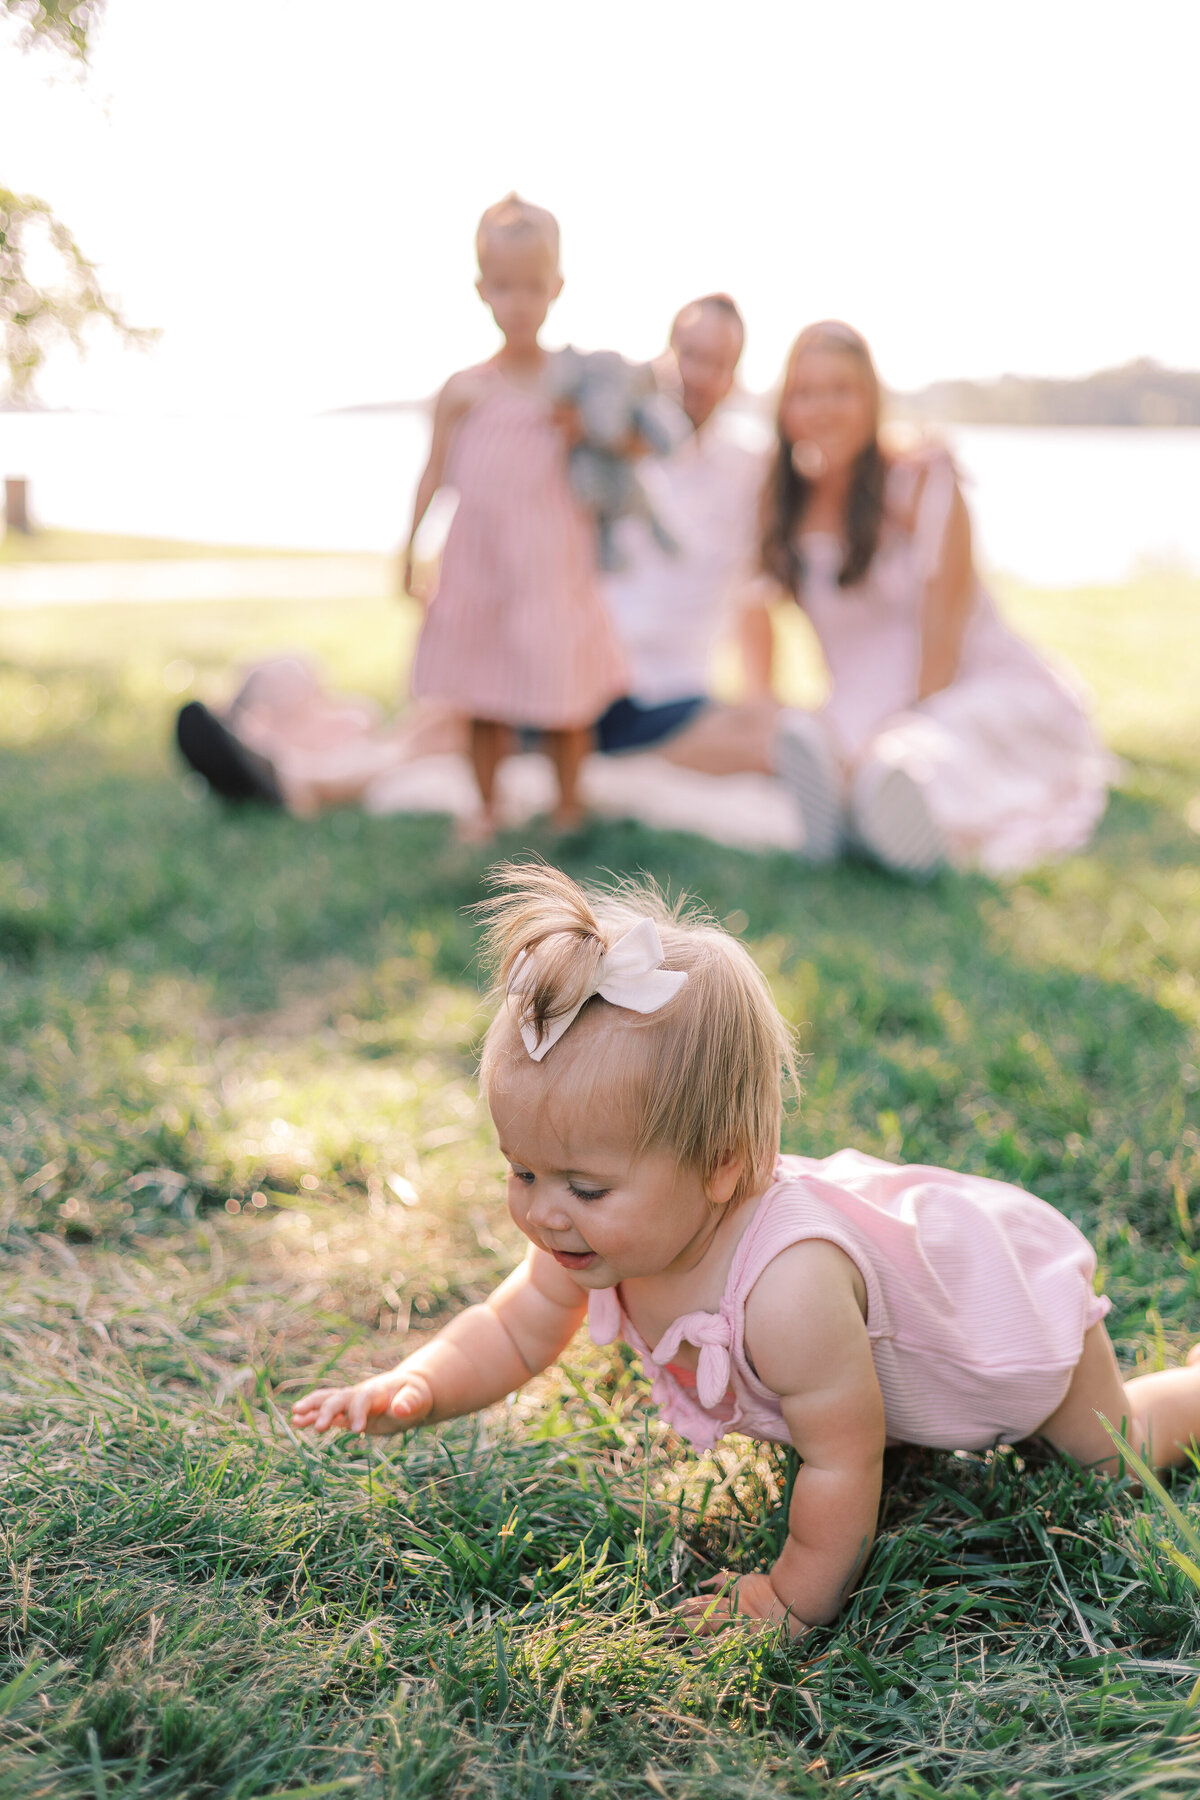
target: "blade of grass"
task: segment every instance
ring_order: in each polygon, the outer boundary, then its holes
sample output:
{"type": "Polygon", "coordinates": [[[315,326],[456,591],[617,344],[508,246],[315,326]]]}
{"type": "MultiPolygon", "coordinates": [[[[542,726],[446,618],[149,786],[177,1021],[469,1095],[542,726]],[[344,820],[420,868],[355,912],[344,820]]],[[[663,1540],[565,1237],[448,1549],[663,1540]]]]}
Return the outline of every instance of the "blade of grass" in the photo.
{"type": "Polygon", "coordinates": [[[1172,1498],[1149,1464],[1128,1442],[1122,1433],[1103,1416],[1099,1415],[1103,1425],[1124,1459],[1142,1483],[1156,1498],[1195,1556],[1200,1558],[1200,1534],[1172,1498]]]}

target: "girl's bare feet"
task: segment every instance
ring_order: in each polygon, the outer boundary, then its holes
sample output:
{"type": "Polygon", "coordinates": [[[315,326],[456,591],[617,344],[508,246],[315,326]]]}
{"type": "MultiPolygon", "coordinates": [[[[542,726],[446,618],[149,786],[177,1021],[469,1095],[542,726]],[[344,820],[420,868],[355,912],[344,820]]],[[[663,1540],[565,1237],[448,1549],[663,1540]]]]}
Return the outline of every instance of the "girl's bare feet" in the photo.
{"type": "Polygon", "coordinates": [[[578,796],[579,777],[583,762],[592,746],[592,733],[590,727],[575,727],[566,729],[545,731],[543,738],[544,747],[554,767],[559,789],[559,802],[550,816],[549,825],[552,832],[562,835],[579,831],[586,821],[587,813],[578,796]]]}
{"type": "Polygon", "coordinates": [[[584,829],[590,817],[589,810],[579,803],[569,805],[561,804],[549,815],[548,824],[552,833],[556,835],[567,835],[576,833],[584,829]]]}
{"type": "Polygon", "coordinates": [[[483,807],[478,812],[457,820],[454,829],[454,836],[457,843],[465,845],[478,845],[491,843],[496,838],[497,824],[493,808],[483,807]]]}

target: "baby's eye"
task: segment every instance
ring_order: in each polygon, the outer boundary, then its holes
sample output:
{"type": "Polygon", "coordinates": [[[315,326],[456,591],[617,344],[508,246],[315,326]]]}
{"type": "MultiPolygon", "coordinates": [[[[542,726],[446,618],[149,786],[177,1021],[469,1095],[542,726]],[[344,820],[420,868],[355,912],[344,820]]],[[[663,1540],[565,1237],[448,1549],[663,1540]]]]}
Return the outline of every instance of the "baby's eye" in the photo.
{"type": "Polygon", "coordinates": [[[595,1201],[603,1198],[611,1190],[601,1189],[592,1189],[584,1188],[572,1182],[568,1184],[571,1193],[583,1201],[595,1201]]]}
{"type": "Polygon", "coordinates": [[[508,1173],[512,1178],[524,1183],[529,1184],[534,1181],[534,1176],[531,1171],[514,1167],[510,1165],[508,1173]]]}

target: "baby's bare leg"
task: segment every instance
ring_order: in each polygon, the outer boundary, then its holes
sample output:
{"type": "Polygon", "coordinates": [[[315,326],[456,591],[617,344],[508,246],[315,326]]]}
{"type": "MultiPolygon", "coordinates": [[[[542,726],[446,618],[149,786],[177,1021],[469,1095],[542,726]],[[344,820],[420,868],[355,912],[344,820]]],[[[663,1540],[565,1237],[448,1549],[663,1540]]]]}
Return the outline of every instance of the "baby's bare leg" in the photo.
{"type": "Polygon", "coordinates": [[[1064,1402],[1040,1428],[1038,1434],[1083,1465],[1116,1475],[1120,1460],[1097,1414],[1103,1414],[1154,1467],[1176,1466],[1187,1460],[1187,1446],[1200,1436],[1200,1361],[1123,1381],[1106,1328],[1099,1322],[1085,1336],[1083,1352],[1064,1402]]]}

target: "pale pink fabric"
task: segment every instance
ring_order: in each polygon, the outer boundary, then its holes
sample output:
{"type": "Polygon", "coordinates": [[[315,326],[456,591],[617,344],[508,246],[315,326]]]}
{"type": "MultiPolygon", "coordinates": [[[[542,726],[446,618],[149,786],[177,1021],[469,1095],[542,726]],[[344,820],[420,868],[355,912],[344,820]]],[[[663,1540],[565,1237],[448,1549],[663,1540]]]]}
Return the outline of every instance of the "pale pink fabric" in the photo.
{"type": "MultiPolygon", "coordinates": [[[[956,858],[997,873],[1017,870],[1086,845],[1104,809],[1111,765],[1090,724],[1081,687],[1068,670],[1056,668],[1002,623],[985,588],[977,583],[958,672],[950,686],[920,703],[917,698],[921,650],[921,610],[926,583],[937,562],[954,492],[954,467],[944,453],[929,463],[913,533],[886,526],[866,577],[846,590],[836,585],[844,547],[828,533],[803,533],[800,540],[806,571],[801,603],[819,641],[830,675],[831,694],[820,715],[839,755],[852,768],[872,759],[902,766],[922,783],[932,813],[946,832],[956,858]]],[[[917,474],[913,464],[898,464],[890,473],[890,500],[902,508],[917,474]]]]}
{"type": "Polygon", "coordinates": [[[949,1449],[975,1449],[1032,1435],[1064,1399],[1087,1330],[1109,1311],[1110,1301],[1094,1293],[1095,1252],[1075,1226],[1049,1204],[1007,1183],[933,1167],[894,1165],[849,1149],[828,1158],[780,1157],[774,1175],[737,1247],[718,1312],[693,1312],[674,1322],[654,1348],[645,1345],[624,1313],[618,1287],[590,1295],[589,1327],[597,1344],[622,1336],[641,1354],[663,1416],[701,1449],[731,1430],[784,1443],[788,1438],[778,1398],[758,1378],[747,1357],[744,1339],[746,1298],[768,1264],[790,1245],[815,1238],[834,1243],[856,1264],[868,1293],[867,1332],[884,1402],[888,1440],[949,1449]],[[669,1366],[685,1341],[700,1348],[694,1389],[669,1366]]]}
{"type": "Polygon", "coordinates": [[[444,550],[439,582],[416,647],[412,693],[448,701],[472,718],[555,729],[589,725],[626,687],[626,668],[595,579],[594,523],[568,488],[565,443],[543,398],[518,389],[493,370],[484,392],[456,427],[447,457],[446,482],[458,492],[459,502],[444,550]]]}

